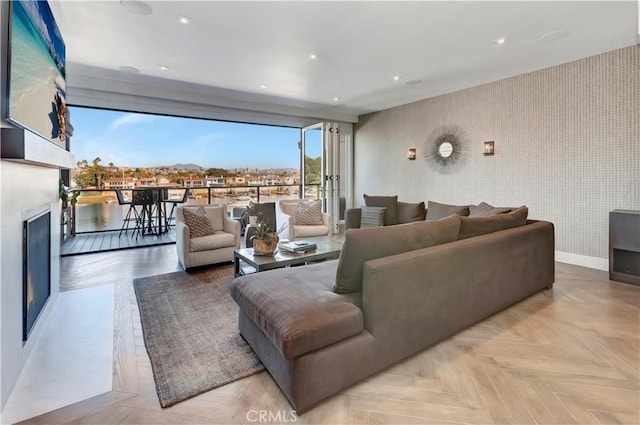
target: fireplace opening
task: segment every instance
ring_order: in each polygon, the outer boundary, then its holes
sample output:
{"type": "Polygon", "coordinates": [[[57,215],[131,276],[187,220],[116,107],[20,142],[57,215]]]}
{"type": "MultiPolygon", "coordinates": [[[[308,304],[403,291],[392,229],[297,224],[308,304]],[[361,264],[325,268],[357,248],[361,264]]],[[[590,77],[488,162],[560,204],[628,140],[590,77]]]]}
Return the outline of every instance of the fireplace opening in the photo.
{"type": "Polygon", "coordinates": [[[26,341],[51,293],[51,223],[50,210],[23,221],[23,341],[26,341]]]}

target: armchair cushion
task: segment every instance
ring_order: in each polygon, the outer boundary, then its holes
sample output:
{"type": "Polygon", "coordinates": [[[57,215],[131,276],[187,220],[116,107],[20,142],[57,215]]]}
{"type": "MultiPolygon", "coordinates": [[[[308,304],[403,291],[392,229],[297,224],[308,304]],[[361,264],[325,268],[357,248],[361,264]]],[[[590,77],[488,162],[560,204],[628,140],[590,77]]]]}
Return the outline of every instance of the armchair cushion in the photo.
{"type": "Polygon", "coordinates": [[[323,225],[322,216],[322,205],[321,200],[306,202],[308,201],[302,201],[297,204],[297,211],[295,225],[323,225]]]}
{"type": "Polygon", "coordinates": [[[213,234],[214,232],[209,216],[202,205],[196,209],[183,209],[183,212],[185,223],[190,230],[190,237],[193,238],[201,237],[213,234]]]}
{"type": "Polygon", "coordinates": [[[227,233],[219,231],[209,235],[199,237],[191,238],[190,243],[190,251],[192,252],[212,250],[228,247],[235,247],[236,243],[236,239],[235,234],[227,233]]]}
{"type": "Polygon", "coordinates": [[[384,220],[384,226],[394,225],[398,224],[397,200],[397,196],[370,196],[364,193],[364,201],[366,206],[375,207],[385,207],[386,209],[384,220]]]}

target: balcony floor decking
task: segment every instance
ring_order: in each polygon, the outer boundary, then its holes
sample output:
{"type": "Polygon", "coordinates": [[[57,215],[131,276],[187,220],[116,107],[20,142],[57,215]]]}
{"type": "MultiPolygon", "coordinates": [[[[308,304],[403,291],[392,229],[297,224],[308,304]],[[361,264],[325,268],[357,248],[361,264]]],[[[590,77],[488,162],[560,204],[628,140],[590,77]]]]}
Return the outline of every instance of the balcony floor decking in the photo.
{"type": "Polygon", "coordinates": [[[160,245],[172,244],[176,242],[175,229],[171,228],[169,231],[161,235],[141,235],[137,237],[132,237],[132,231],[120,234],[120,230],[78,234],[66,240],[61,247],[61,256],[65,256],[101,252],[160,245]]]}

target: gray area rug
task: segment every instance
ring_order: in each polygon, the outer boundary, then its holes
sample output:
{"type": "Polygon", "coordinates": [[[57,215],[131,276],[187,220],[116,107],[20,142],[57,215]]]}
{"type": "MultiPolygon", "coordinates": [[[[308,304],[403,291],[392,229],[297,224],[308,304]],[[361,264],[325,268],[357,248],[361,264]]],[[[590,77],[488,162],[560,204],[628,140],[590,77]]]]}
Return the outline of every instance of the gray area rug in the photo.
{"type": "Polygon", "coordinates": [[[228,292],[233,273],[230,269],[208,269],[188,273],[180,272],[135,279],[134,286],[141,318],[145,345],[150,358],[158,396],[162,407],[169,406],[230,382],[257,373],[265,368],[238,331],[238,308],[228,292]]]}

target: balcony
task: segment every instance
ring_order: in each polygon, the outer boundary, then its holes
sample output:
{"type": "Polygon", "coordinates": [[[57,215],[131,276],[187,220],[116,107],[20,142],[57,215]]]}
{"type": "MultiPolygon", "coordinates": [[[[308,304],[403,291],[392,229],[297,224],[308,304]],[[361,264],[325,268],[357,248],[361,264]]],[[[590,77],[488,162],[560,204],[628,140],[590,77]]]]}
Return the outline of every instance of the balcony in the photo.
{"type": "MultiPolygon", "coordinates": [[[[115,190],[80,189],[80,195],[71,215],[73,219],[63,223],[63,233],[73,235],[64,240],[61,250],[61,256],[72,255],[175,243],[175,233],[172,226],[168,232],[159,235],[142,235],[134,236],[132,231],[133,223],[131,223],[129,231],[120,233],[125,218],[129,209],[129,205],[119,205],[115,190]]],[[[247,185],[245,186],[221,186],[201,188],[189,188],[190,192],[186,205],[198,205],[202,204],[225,205],[229,214],[233,215],[233,208],[244,208],[251,202],[274,202],[280,199],[299,199],[300,185],[285,185],[271,186],[247,185]]],[[[320,184],[305,185],[304,198],[317,199],[320,195],[320,184]]],[[[184,188],[167,189],[167,200],[182,199],[184,188]]],[[[131,199],[133,191],[122,189],[125,199],[131,199]]],[[[165,209],[168,215],[171,207],[165,209]]]]}

